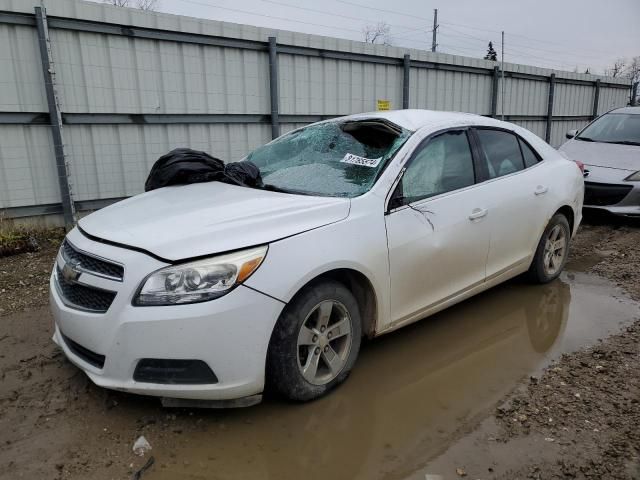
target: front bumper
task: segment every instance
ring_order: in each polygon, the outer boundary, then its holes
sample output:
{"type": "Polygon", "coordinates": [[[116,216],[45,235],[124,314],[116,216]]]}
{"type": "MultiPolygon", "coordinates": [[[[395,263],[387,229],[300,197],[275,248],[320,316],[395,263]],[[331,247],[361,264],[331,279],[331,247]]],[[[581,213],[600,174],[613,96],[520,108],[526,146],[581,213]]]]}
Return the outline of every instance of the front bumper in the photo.
{"type": "Polygon", "coordinates": [[[640,216],[640,182],[631,182],[623,180],[634,172],[629,171],[588,165],[585,165],[590,174],[585,179],[585,194],[584,207],[594,209],[603,210],[618,215],[637,217],[640,216]]]}
{"type": "Polygon", "coordinates": [[[55,323],[53,339],[62,349],[71,362],[83,370],[93,382],[102,387],[141,394],[175,398],[211,400],[231,400],[261,393],[264,387],[264,375],[267,350],[272,330],[284,304],[268,296],[241,285],[228,294],[212,301],[187,305],[150,307],[135,307],[131,305],[132,298],[143,278],[151,272],[166,265],[145,254],[92,241],[75,229],[67,236],[73,245],[84,251],[121,263],[126,267],[123,282],[112,282],[87,276],[80,281],[117,291],[116,297],[106,313],[94,313],[80,310],[67,305],[56,288],[55,269],[50,282],[50,304],[55,323]],[[219,381],[211,384],[163,384],[140,382],[133,379],[135,368],[142,358],[203,360],[211,369],[219,381]],[[78,345],[90,352],[105,358],[102,367],[82,350],[78,350],[78,345]]]}

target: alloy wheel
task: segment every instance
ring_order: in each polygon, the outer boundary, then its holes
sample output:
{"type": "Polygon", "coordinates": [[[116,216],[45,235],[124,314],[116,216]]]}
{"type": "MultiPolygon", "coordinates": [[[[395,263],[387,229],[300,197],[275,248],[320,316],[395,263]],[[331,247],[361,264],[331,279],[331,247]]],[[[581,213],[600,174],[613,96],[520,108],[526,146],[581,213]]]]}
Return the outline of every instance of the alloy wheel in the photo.
{"type": "Polygon", "coordinates": [[[557,274],[562,267],[568,250],[568,236],[566,230],[560,225],[555,225],[548,233],[545,243],[543,259],[543,265],[545,273],[549,276],[553,276],[557,274]]]}
{"type": "Polygon", "coordinates": [[[299,331],[297,343],[297,359],[300,372],[309,383],[316,385],[324,385],[335,379],[343,369],[348,359],[352,341],[352,334],[351,319],[348,311],[342,303],[334,300],[325,300],[316,305],[306,317],[299,331]]]}

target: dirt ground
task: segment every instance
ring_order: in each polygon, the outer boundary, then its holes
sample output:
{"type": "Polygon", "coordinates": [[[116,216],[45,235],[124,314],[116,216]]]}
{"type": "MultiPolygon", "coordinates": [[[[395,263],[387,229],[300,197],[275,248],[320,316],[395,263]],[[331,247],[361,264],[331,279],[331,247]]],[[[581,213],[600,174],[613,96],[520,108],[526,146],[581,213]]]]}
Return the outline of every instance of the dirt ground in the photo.
{"type": "MultiPolygon", "coordinates": [[[[374,372],[384,371],[399,379],[396,386],[384,384],[377,392],[371,380],[357,370],[346,385],[314,404],[294,405],[271,399],[259,407],[229,411],[162,409],[156,399],[112,392],[95,387],[81,372],[70,364],[51,341],[51,318],[46,309],[49,272],[58,247],[45,241],[38,251],[0,259],[0,479],[31,478],[61,479],[266,478],[331,478],[323,472],[330,471],[333,478],[411,478],[433,480],[464,477],[472,479],[546,479],[551,478],[640,479],[640,322],[628,322],[619,332],[588,347],[552,358],[538,354],[534,363],[495,383],[491,372],[473,373],[474,365],[488,342],[483,339],[474,356],[450,353],[458,345],[465,346],[458,332],[450,337],[451,346],[427,343],[449,320],[446,314],[432,325],[412,327],[364,347],[363,357],[374,372]],[[418,402],[407,386],[418,384],[428,368],[434,376],[463,378],[468,390],[446,392],[449,383],[426,383],[418,402]],[[437,353],[427,354],[416,378],[388,364],[392,355],[414,355],[427,347],[437,353]],[[412,407],[404,409],[405,420],[393,423],[395,413],[386,408],[380,413],[369,407],[394,397],[394,405],[404,405],[394,394],[411,397],[412,407]],[[142,434],[152,443],[154,464],[136,477],[136,473],[151,457],[133,455],[132,444],[142,434]],[[383,438],[378,439],[373,427],[392,421],[383,438]],[[330,470],[322,469],[337,458],[342,460],[330,470]],[[487,408],[475,408],[481,397],[487,408]],[[529,375],[536,365],[548,365],[529,375]],[[332,448],[341,444],[340,457],[332,448]],[[438,387],[437,398],[429,396],[438,387]],[[440,422],[449,413],[452,420],[440,422]],[[299,432],[293,426],[305,425],[299,432]],[[416,337],[421,343],[412,347],[416,337]]],[[[640,228],[634,224],[595,220],[583,226],[574,242],[568,269],[607,279],[622,288],[621,295],[640,302],[640,228]]],[[[521,304],[541,287],[524,287],[515,282],[455,310],[466,332],[472,308],[485,305],[494,309],[505,292],[515,291],[521,304]]],[[[506,352],[515,360],[525,355],[517,343],[490,359],[497,375],[509,369],[506,352]]],[[[570,288],[564,284],[545,291],[544,304],[570,288]]],[[[516,318],[503,331],[521,331],[516,318]]],[[[502,336],[490,345],[505,343],[502,336]]]]}
{"type": "Polygon", "coordinates": [[[0,315],[6,315],[40,306],[46,305],[48,298],[48,281],[56,253],[64,236],[64,229],[51,229],[32,232],[22,233],[15,238],[5,239],[0,230],[0,274],[2,280],[0,284],[0,315]],[[5,256],[13,251],[26,251],[26,253],[5,256]]]}
{"type": "MultiPolygon", "coordinates": [[[[510,439],[530,435],[534,432],[550,443],[561,445],[560,451],[549,459],[528,464],[509,472],[505,478],[549,478],[640,479],[640,322],[636,321],[621,333],[610,337],[593,347],[570,354],[565,354],[539,378],[532,376],[527,387],[497,408],[496,415],[503,439],[508,443],[510,439]]],[[[571,263],[607,278],[624,288],[633,299],[640,300],[640,229],[615,222],[613,226],[601,223],[606,219],[595,219],[595,225],[584,225],[573,246],[571,263]]]]}

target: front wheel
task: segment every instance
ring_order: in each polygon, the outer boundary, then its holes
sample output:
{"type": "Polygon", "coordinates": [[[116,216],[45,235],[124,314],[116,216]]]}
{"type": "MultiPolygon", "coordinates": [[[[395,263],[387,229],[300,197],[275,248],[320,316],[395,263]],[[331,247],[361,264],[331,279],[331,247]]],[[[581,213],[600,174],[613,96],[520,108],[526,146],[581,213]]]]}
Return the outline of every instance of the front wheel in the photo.
{"type": "Polygon", "coordinates": [[[571,235],[569,224],[566,218],[563,214],[556,214],[550,220],[540,240],[533,260],[528,272],[529,279],[537,283],[547,283],[553,280],[559,276],[565,265],[568,257],[569,249],[569,244],[571,235]]]}
{"type": "Polygon", "coordinates": [[[331,280],[305,287],[284,310],[275,326],[270,342],[267,358],[267,385],[291,400],[304,401],[313,400],[323,395],[346,379],[358,355],[361,338],[361,323],[358,305],[350,291],[340,283],[331,280]]]}

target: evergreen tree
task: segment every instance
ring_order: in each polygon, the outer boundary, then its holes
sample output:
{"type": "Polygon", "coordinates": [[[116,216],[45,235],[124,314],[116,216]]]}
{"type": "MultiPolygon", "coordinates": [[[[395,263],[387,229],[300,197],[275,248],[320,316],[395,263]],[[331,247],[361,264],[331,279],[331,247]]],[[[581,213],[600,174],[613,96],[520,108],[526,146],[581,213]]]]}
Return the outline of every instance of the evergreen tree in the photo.
{"type": "Polygon", "coordinates": [[[497,53],[494,49],[492,42],[490,41],[488,45],[488,49],[487,53],[483,59],[487,60],[497,61],[497,53]]]}

